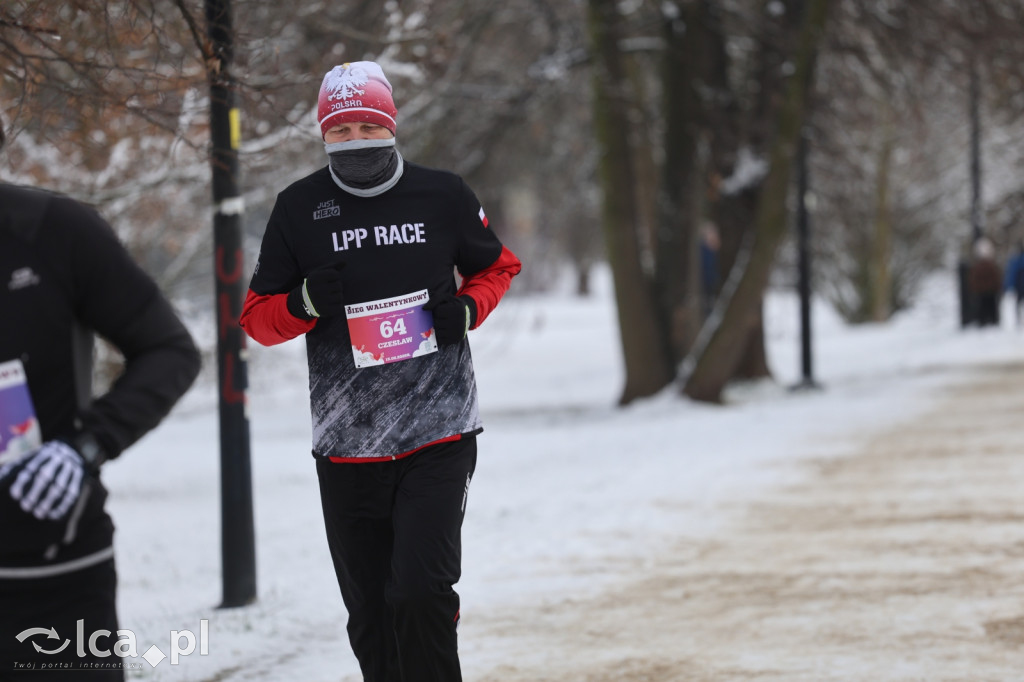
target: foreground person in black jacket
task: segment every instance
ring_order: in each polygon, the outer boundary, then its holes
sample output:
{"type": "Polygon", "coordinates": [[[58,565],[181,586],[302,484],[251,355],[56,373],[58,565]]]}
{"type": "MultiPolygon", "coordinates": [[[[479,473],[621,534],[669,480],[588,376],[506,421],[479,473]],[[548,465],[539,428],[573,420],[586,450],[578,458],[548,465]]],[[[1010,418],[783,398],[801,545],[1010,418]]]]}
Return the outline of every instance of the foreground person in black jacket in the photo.
{"type": "Polygon", "coordinates": [[[106,494],[98,469],[158,424],[194,380],[201,364],[193,340],[154,282],[132,260],[107,224],[92,210],[65,196],[0,183],[0,679],[122,681],[125,650],[117,648],[116,577],[113,554],[113,523],[104,509],[106,494]],[[92,397],[90,380],[93,331],[112,342],[125,356],[125,371],[104,396],[92,397]]]}

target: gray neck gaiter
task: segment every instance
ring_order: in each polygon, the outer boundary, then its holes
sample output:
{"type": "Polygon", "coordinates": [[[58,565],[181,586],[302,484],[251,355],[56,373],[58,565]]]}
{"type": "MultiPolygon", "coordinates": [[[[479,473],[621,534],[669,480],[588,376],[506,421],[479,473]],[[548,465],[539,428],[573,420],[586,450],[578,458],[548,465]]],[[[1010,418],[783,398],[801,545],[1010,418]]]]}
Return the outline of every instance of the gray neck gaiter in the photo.
{"type": "Polygon", "coordinates": [[[329,158],[329,169],[334,182],[343,190],[357,196],[375,196],[387,191],[397,183],[404,171],[404,161],[395,146],[395,137],[385,139],[357,140],[335,143],[325,143],[325,150],[329,158]]]}

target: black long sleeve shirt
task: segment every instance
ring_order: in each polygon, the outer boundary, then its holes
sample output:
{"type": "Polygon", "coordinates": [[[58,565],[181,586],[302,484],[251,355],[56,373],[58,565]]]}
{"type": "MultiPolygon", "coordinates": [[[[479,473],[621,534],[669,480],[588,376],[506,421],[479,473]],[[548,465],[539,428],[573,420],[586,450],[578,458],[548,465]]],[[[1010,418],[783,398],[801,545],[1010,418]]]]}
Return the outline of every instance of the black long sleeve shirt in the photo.
{"type": "Polygon", "coordinates": [[[240,323],[260,343],[277,343],[305,332],[307,342],[314,455],[338,462],[377,461],[403,457],[427,445],[478,433],[482,428],[469,341],[438,348],[437,352],[383,365],[358,367],[354,359],[354,342],[346,316],[306,321],[295,318],[285,309],[285,298],[310,272],[325,267],[340,267],[346,306],[408,296],[418,292],[466,294],[475,301],[478,325],[498,303],[522,265],[490,228],[478,199],[458,175],[406,162],[404,174],[394,188],[374,197],[356,197],[339,188],[324,168],[296,182],[280,193],[269,221],[240,323]],[[464,277],[461,287],[456,287],[455,269],[464,277]]]}

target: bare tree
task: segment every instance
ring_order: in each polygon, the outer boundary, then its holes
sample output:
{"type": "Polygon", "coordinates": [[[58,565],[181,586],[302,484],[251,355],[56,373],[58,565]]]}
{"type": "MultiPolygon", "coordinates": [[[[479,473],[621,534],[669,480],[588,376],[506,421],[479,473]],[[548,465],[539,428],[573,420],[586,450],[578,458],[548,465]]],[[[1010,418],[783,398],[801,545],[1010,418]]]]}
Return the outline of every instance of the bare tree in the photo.
{"type": "MultiPolygon", "coordinates": [[[[784,227],[793,127],[803,120],[812,69],[811,59],[793,46],[817,46],[825,11],[811,2],[818,25],[807,27],[801,2],[770,3],[758,12],[755,3],[735,5],[727,22],[717,2],[696,1],[660,4],[654,23],[663,29],[655,50],[661,65],[652,81],[661,105],[645,111],[629,103],[646,101],[642,80],[625,81],[626,45],[620,32],[626,21],[612,9],[591,13],[595,20],[608,22],[608,27],[594,38],[595,126],[611,171],[604,178],[605,220],[616,228],[608,240],[610,259],[637,259],[628,265],[612,260],[624,337],[644,337],[642,360],[628,350],[625,401],[662,390],[676,373],[663,371],[666,359],[674,366],[689,354],[696,365],[695,381],[708,383],[699,390],[693,384],[687,392],[702,399],[716,400],[724,382],[738,375],[761,376],[767,374],[759,305],[784,227]],[[698,249],[698,230],[707,220],[716,223],[724,236],[723,265],[744,276],[737,295],[727,296],[728,315],[713,317],[700,345],[693,346],[701,322],[698,249]],[[642,189],[653,183],[632,165],[637,156],[625,132],[636,128],[662,130],[655,226],[647,233],[642,189]],[[743,31],[751,47],[730,49],[730,31],[743,31]],[[621,116],[602,130],[602,105],[621,116]],[[724,336],[710,334],[724,320],[724,336]],[[617,139],[607,140],[607,131],[620,131],[617,139]],[[636,320],[637,315],[655,315],[653,320],[636,320]],[[748,248],[755,234],[758,238],[755,249],[748,248]]],[[[642,31],[651,21],[631,16],[634,31],[642,31]]]]}
{"type": "Polygon", "coordinates": [[[1004,201],[1012,201],[1014,185],[998,178],[1018,176],[1019,156],[1009,152],[1022,103],[1012,86],[1021,84],[1021,21],[1024,6],[1014,0],[982,0],[976,3],[918,2],[864,3],[847,0],[837,5],[827,42],[823,47],[813,129],[812,172],[816,179],[816,219],[823,228],[817,238],[820,290],[849,321],[884,320],[893,312],[910,305],[921,282],[930,273],[956,259],[971,237],[968,121],[971,72],[977,73],[982,84],[983,165],[987,170],[984,200],[993,216],[988,236],[1005,245],[1013,239],[1005,232],[1012,222],[994,217],[1005,214],[1004,201]]]}
{"type": "Polygon", "coordinates": [[[589,22],[594,75],[594,123],[601,157],[599,163],[604,197],[602,215],[602,224],[608,256],[615,279],[616,299],[626,372],[626,382],[619,402],[626,403],[638,397],[649,395],[663,387],[671,380],[672,368],[658,327],[651,282],[642,269],[640,244],[636,221],[639,208],[629,136],[631,127],[630,104],[631,100],[624,61],[621,53],[617,4],[616,0],[589,0],[589,22]]]}
{"type": "Polygon", "coordinates": [[[725,295],[719,302],[717,313],[702,332],[707,338],[698,340],[692,362],[684,362],[679,375],[685,393],[695,399],[716,402],[720,400],[722,391],[742,357],[745,339],[760,307],[767,286],[778,247],[785,236],[788,225],[787,201],[797,142],[804,126],[813,79],[815,55],[824,33],[829,0],[808,0],[797,45],[793,55],[793,70],[778,115],[776,132],[771,144],[768,171],[761,189],[753,232],[733,268],[725,295]]]}

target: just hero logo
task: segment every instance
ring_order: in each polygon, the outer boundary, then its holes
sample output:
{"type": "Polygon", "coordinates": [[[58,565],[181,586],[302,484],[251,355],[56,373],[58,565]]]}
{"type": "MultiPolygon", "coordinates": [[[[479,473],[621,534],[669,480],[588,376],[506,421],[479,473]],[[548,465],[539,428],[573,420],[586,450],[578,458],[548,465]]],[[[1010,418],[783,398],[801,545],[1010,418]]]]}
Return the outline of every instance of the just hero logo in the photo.
{"type": "Polygon", "coordinates": [[[335,203],[334,199],[328,201],[320,202],[313,214],[313,221],[340,216],[340,208],[335,203]]]}

